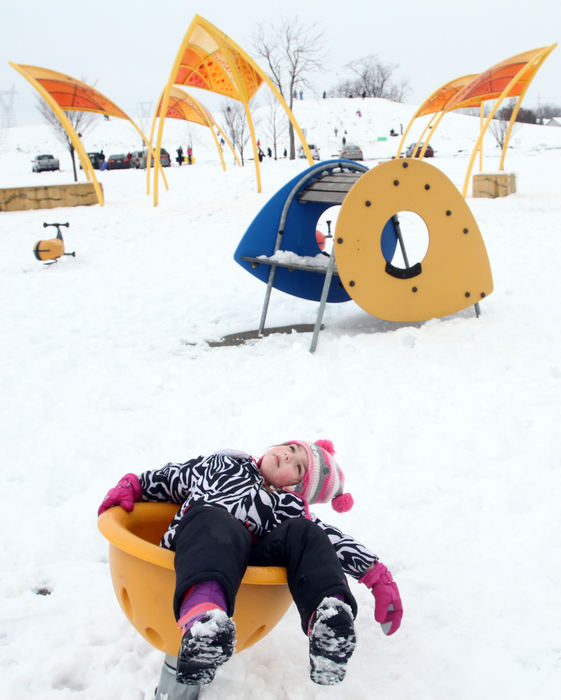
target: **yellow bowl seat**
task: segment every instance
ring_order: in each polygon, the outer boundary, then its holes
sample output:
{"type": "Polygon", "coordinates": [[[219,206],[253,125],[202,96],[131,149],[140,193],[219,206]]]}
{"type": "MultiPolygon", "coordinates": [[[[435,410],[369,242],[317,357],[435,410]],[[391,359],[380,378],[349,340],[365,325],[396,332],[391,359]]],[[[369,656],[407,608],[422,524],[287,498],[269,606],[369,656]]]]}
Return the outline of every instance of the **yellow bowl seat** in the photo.
{"type": "MultiPolygon", "coordinates": [[[[109,508],[98,518],[98,527],[110,544],[109,559],[113,585],[118,601],[126,616],[137,630],[151,645],[176,658],[180,643],[180,631],[177,627],[173,611],[173,598],[175,587],[174,552],[160,547],[158,543],[178,509],[178,505],[169,503],[137,503],[131,514],[118,507],[109,508]]],[[[234,619],[237,630],[236,652],[242,651],[263,637],[280,621],[292,602],[285,571],[283,567],[250,567],[246,571],[237,595],[234,619]]]]}

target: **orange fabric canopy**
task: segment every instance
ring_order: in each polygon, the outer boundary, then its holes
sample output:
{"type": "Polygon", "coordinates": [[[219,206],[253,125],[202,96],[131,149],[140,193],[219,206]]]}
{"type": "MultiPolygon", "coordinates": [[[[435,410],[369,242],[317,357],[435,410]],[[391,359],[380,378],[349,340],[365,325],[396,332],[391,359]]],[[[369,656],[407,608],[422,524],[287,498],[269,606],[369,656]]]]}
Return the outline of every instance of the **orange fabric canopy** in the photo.
{"type": "Polygon", "coordinates": [[[418,117],[439,112],[447,107],[454,97],[476,78],[478,74],[471,74],[453,80],[444,85],[436,91],[420,106],[415,114],[415,118],[418,117]]]}
{"type": "Polygon", "coordinates": [[[508,92],[504,97],[517,97],[524,94],[535,73],[547,55],[555,47],[543,47],[524,52],[504,60],[487,70],[476,76],[474,80],[463,89],[446,107],[446,111],[467,107],[478,107],[485,101],[499,98],[512,80],[522,73],[521,77],[511,86],[508,92]],[[531,62],[536,62],[532,70],[524,70],[531,62]],[[544,52],[549,49],[545,55],[544,52]]]}
{"type": "MultiPolygon", "coordinates": [[[[180,119],[206,126],[211,126],[215,125],[215,121],[210,111],[200,103],[181,89],[174,86],[171,90],[168,106],[166,112],[166,117],[180,119]]],[[[158,110],[158,117],[160,116],[161,110],[161,101],[158,110]]]]}
{"type": "Polygon", "coordinates": [[[243,84],[247,93],[245,97],[249,101],[262,84],[263,79],[251,64],[242,56],[235,43],[222,33],[227,40],[227,55],[213,36],[203,24],[204,20],[196,16],[190,28],[189,41],[181,57],[177,71],[173,79],[173,83],[208,90],[235,99],[240,99],[238,85],[243,84]],[[236,71],[241,79],[237,81],[233,71],[236,71]]]}
{"type": "Polygon", "coordinates": [[[130,119],[118,106],[99,92],[85,83],[72,77],[53,70],[35,66],[18,64],[23,69],[33,77],[51,96],[64,111],[83,111],[96,112],[119,118],[130,119]]]}

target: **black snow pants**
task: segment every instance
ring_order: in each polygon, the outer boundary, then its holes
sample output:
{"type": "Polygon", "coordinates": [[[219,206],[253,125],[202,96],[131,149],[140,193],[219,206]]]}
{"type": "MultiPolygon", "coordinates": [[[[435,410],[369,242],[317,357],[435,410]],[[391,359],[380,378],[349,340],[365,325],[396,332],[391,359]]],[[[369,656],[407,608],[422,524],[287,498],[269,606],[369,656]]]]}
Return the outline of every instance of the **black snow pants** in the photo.
{"type": "Polygon", "coordinates": [[[302,627],[306,634],[310,617],[324,597],[340,594],[356,616],[357,606],[349,587],[335,550],[324,531],[317,525],[303,517],[285,520],[282,524],[255,543],[247,529],[226,510],[213,506],[193,506],[187,512],[177,528],[175,561],[176,585],[174,600],[174,611],[177,620],[182,599],[190,587],[201,581],[214,580],[220,583],[225,592],[228,615],[233,616],[236,595],[247,566],[286,566],[289,589],[300,614],[302,627]]]}

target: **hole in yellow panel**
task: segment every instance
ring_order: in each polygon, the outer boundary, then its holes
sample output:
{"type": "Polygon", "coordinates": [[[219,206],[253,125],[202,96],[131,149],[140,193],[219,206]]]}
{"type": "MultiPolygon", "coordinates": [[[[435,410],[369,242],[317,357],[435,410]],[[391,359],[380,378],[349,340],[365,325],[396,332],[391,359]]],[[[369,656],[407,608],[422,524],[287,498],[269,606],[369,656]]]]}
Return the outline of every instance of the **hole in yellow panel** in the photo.
{"type": "Polygon", "coordinates": [[[429,245],[429,232],[426,223],[417,213],[409,211],[400,211],[396,215],[399,222],[399,226],[403,243],[403,249],[398,240],[393,258],[390,262],[395,268],[405,269],[421,262],[426,255],[429,245]],[[405,256],[406,256],[408,265],[406,263],[405,256]]]}

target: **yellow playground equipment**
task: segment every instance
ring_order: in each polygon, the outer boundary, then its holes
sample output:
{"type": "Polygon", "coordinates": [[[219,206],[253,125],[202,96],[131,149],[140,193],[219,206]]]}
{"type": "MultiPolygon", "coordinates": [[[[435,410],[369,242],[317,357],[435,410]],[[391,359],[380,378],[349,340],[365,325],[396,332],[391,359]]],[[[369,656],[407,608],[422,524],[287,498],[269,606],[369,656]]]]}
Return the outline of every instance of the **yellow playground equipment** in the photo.
{"type": "Polygon", "coordinates": [[[367,312],[383,320],[395,322],[418,322],[453,314],[473,305],[479,316],[479,302],[493,291],[492,274],[484,242],[475,219],[462,195],[443,172],[422,160],[409,158],[386,161],[369,170],[363,165],[345,160],[326,161],[313,166],[284,185],[259,212],[242,238],[234,254],[235,261],[267,285],[258,332],[249,337],[259,337],[265,333],[265,323],[272,289],[319,302],[310,350],[315,351],[326,303],[338,303],[352,299],[367,312]],[[320,254],[316,234],[319,218],[334,205],[340,205],[335,229],[332,255],[320,254]],[[424,253],[408,248],[408,230],[402,223],[412,215],[425,227],[428,243],[424,253]]]}
{"type": "Polygon", "coordinates": [[[37,259],[47,264],[56,263],[61,256],[70,256],[75,257],[75,252],[70,253],[66,253],[63,238],[60,227],[69,227],[69,223],[48,223],[44,222],[43,225],[44,228],[52,226],[57,228],[57,236],[51,239],[39,240],[35,245],[34,250],[34,254],[37,259]]]}
{"type": "MultiPolygon", "coordinates": [[[[175,585],[174,553],[157,545],[178,509],[178,505],[170,503],[137,503],[130,514],[119,507],[113,507],[102,513],[98,520],[99,530],[110,543],[109,557],[112,580],[117,599],[128,620],[149,643],[167,655],[166,662],[172,669],[179,648],[181,636],[173,614],[173,597],[175,585]]],[[[248,567],[238,592],[234,617],[237,635],[236,652],[242,651],[264,637],[280,621],[293,600],[288,587],[285,568],[279,567],[248,567]]]]}

